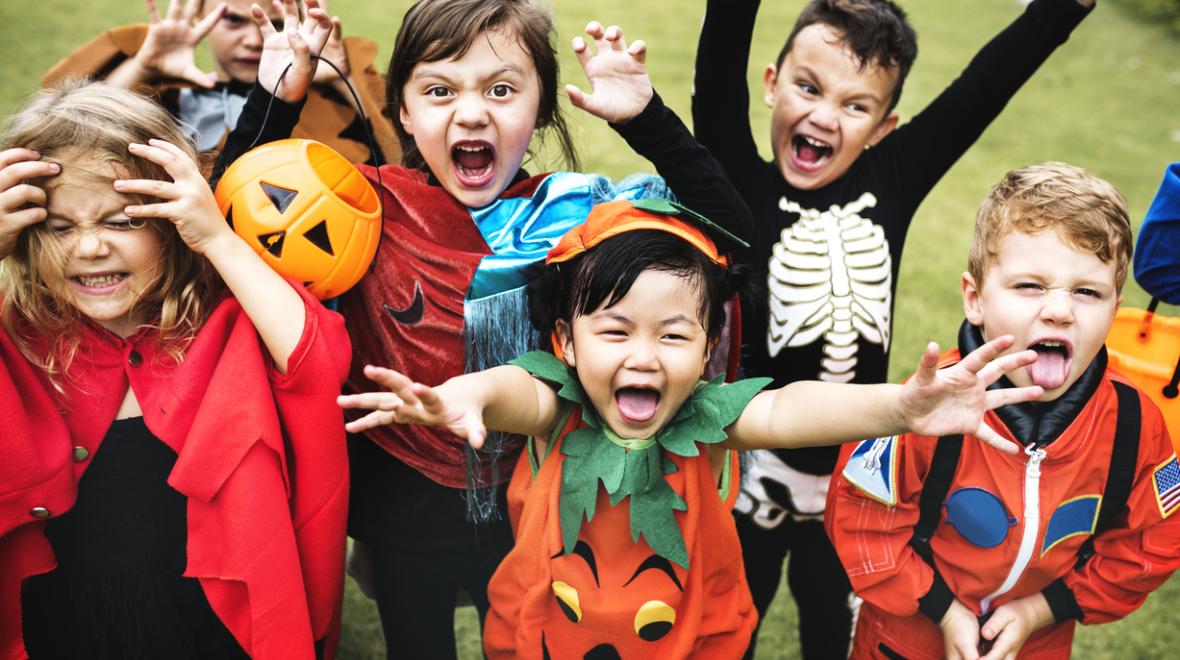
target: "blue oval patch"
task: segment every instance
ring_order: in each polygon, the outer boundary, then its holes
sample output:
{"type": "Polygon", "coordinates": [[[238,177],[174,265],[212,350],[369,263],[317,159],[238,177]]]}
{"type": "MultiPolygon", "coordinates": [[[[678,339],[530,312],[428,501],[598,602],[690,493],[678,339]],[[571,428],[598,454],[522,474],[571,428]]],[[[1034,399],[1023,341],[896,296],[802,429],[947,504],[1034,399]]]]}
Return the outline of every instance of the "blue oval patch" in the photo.
{"type": "Polygon", "coordinates": [[[977,546],[988,548],[997,546],[1003,541],[1009,528],[1016,524],[1016,518],[1009,516],[1001,500],[995,495],[981,488],[975,487],[957,489],[946,500],[947,521],[967,541],[977,546]]]}

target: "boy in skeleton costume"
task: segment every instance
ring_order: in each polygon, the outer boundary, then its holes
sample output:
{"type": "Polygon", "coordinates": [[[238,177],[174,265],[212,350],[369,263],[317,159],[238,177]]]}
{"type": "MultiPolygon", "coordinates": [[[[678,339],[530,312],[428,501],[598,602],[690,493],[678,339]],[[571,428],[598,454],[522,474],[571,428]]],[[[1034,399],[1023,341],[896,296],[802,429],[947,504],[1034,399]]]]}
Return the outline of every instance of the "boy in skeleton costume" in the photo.
{"type": "MultiPolygon", "coordinates": [[[[985,415],[985,425],[1024,446],[1022,454],[1002,455],[963,436],[924,437],[912,433],[863,441],[841,451],[838,476],[833,479],[826,524],[858,595],[863,596],[852,652],[852,658],[1069,658],[1075,622],[1091,624],[1116,620],[1131,612],[1180,565],[1180,469],[1160,412],[1148,397],[1108,367],[1104,342],[1119,304],[1131,254],[1131,234],[1124,200],[1110,184],[1070,165],[1047,163],[1010,172],[991,192],[979,211],[962,292],[966,321],[959,331],[959,350],[965,352],[991,336],[1013,335],[1013,349],[1032,348],[1038,360],[998,381],[991,390],[1036,384],[1045,391],[1038,402],[1006,405],[985,415]]],[[[943,355],[942,367],[956,363],[958,352],[943,355]]]]}
{"type": "MultiPolygon", "coordinates": [[[[709,0],[697,57],[693,111],[696,136],[720,160],[756,217],[752,246],[743,259],[761,274],[754,282],[767,284],[767,305],[743,309],[747,374],[773,377],[776,386],[802,379],[871,383],[886,380],[893,298],[902,246],[912,216],[927,193],[1000,112],[1007,101],[1087,14],[1094,0],[1035,0],[1022,16],[985,46],[954,83],[900,130],[894,109],[916,52],[916,38],[902,11],[887,0],[814,0],[801,13],[777,61],[765,68],[764,102],[772,108],[771,137],[774,162],[761,160],[747,119],[749,94],[745,74],[758,0],[709,0]]],[[[788,548],[793,553],[787,582],[800,602],[800,637],[805,657],[840,657],[845,651],[852,618],[847,580],[820,526],[828,480],[837,456],[832,448],[755,453],[736,509],[748,576],[759,612],[764,614],[774,596],[788,548]]]]}

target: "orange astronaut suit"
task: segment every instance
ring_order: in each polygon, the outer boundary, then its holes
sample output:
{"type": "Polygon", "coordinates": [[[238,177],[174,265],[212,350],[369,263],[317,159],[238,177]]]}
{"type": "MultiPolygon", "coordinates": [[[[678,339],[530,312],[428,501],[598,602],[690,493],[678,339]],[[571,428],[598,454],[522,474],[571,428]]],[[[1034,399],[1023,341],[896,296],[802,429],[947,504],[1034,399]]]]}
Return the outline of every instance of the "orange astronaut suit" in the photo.
{"type": "MultiPolygon", "coordinates": [[[[940,658],[944,647],[938,621],[955,598],[980,616],[1007,602],[1043,591],[1057,622],[1033,633],[1020,651],[1020,657],[1069,657],[1075,619],[1088,624],[1119,619],[1132,611],[1180,565],[1180,516],[1173,515],[1180,506],[1180,470],[1159,411],[1142,392],[1127,390],[1132,402],[1137,395],[1141,410],[1137,450],[1126,508],[1093,540],[1093,555],[1078,567],[1079,550],[1094,531],[1108,475],[1118,414],[1114,382],[1128,382],[1107,369],[1104,349],[1070,391],[1053,403],[1010,405],[987,414],[986,423],[1006,437],[1030,445],[1018,455],[1004,454],[969,436],[963,439],[960,456],[930,541],[931,564],[924,560],[910,542],[920,515],[919,502],[937,444],[936,439],[909,435],[871,440],[843,447],[829,494],[826,526],[856,593],[863,599],[851,657],[940,658]],[[1028,413],[1042,418],[1031,426],[1028,413]]],[[[944,365],[958,361],[957,350],[944,356],[944,365]]]]}

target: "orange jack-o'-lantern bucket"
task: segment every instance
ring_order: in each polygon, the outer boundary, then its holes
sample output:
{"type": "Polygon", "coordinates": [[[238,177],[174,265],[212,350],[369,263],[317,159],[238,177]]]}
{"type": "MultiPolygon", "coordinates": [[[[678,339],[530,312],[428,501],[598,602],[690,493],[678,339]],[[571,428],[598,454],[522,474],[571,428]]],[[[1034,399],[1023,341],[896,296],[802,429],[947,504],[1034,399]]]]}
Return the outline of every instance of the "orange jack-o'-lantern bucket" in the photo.
{"type": "Polygon", "coordinates": [[[262,145],[244,154],[227,169],[217,187],[215,194],[220,209],[235,230],[280,274],[303,282],[311,293],[322,299],[338,296],[356,284],[365,273],[376,254],[381,232],[381,210],[376,191],[354,165],[334,150],[316,141],[304,139],[285,139],[262,145]]]}
{"type": "Polygon", "coordinates": [[[1117,313],[1106,343],[1111,367],[1128,378],[1154,401],[1162,412],[1174,445],[1180,451],[1180,392],[1177,387],[1180,376],[1180,319],[1161,315],[1154,312],[1156,301],[1147,309],[1121,308],[1117,313]]]}

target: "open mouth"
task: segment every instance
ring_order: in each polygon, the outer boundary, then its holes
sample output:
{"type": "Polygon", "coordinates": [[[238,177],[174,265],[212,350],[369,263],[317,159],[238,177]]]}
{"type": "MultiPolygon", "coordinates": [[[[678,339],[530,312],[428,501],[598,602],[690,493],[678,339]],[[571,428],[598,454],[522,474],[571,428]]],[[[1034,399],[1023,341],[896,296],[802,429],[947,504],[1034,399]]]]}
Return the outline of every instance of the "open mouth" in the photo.
{"type": "Polygon", "coordinates": [[[80,287],[86,290],[99,292],[111,289],[115,287],[129,277],[129,273],[109,273],[98,275],[82,275],[72,276],[70,279],[80,285],[80,287]]]}
{"type": "Polygon", "coordinates": [[[1026,368],[1032,382],[1048,391],[1061,387],[1066,381],[1070,372],[1072,348],[1068,342],[1057,340],[1041,340],[1028,347],[1037,352],[1037,360],[1026,368]]]}
{"type": "Polygon", "coordinates": [[[623,387],[616,391],[615,395],[616,405],[619,412],[624,421],[634,424],[642,424],[648,422],[655,416],[660,400],[660,393],[654,389],[633,387],[623,387]]]}
{"type": "Polygon", "coordinates": [[[791,141],[792,153],[796,162],[806,167],[820,167],[834,152],[832,146],[820,140],[802,135],[795,135],[791,141]]]}
{"type": "Polygon", "coordinates": [[[481,141],[464,141],[456,144],[452,147],[451,155],[459,181],[463,185],[471,187],[481,187],[487,184],[492,179],[494,172],[494,149],[489,143],[481,141]]]}

